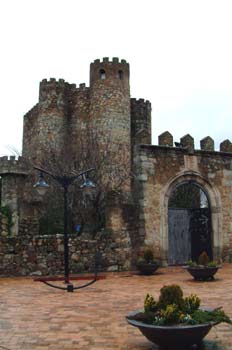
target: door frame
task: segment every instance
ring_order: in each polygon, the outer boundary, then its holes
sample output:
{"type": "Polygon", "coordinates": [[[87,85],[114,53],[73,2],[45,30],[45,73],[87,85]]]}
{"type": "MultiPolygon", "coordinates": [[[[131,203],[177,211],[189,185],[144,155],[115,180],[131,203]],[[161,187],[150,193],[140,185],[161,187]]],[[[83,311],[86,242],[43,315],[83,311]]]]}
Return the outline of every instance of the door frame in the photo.
{"type": "Polygon", "coordinates": [[[213,258],[217,260],[221,258],[223,244],[222,223],[222,211],[221,200],[219,192],[216,187],[211,185],[208,180],[202,177],[200,173],[192,171],[183,171],[178,174],[169,181],[163,188],[161,192],[160,204],[161,220],[160,226],[161,240],[161,252],[163,261],[167,263],[168,261],[168,205],[169,199],[174,188],[180,184],[192,181],[193,182],[201,187],[207,196],[211,211],[212,239],[211,241],[213,258]]]}

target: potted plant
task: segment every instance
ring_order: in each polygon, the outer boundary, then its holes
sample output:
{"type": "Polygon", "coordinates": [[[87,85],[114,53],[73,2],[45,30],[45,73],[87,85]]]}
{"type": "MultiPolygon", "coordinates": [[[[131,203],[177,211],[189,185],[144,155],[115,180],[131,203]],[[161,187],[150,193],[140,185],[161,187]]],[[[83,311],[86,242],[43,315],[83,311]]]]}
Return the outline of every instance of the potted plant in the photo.
{"type": "Polygon", "coordinates": [[[194,345],[200,345],[203,339],[214,325],[221,323],[221,322],[232,323],[230,319],[221,308],[211,309],[206,309],[200,308],[200,298],[196,295],[191,295],[184,298],[182,289],[177,285],[169,285],[162,288],[161,287],[159,299],[156,301],[152,295],[147,294],[144,301],[144,308],[141,310],[137,310],[132,312],[126,317],[129,324],[139,328],[143,335],[152,342],[166,349],[179,349],[194,345]]]}
{"type": "Polygon", "coordinates": [[[210,261],[209,257],[205,251],[203,251],[200,255],[197,262],[191,261],[193,260],[188,261],[187,268],[186,268],[189,273],[193,276],[195,280],[200,281],[213,280],[216,273],[220,267],[217,262],[213,261],[210,261]]]}
{"type": "Polygon", "coordinates": [[[144,275],[150,275],[154,273],[158,268],[159,266],[158,261],[154,258],[154,254],[152,249],[148,247],[142,251],[142,255],[141,255],[136,263],[136,266],[140,273],[144,275]]]}

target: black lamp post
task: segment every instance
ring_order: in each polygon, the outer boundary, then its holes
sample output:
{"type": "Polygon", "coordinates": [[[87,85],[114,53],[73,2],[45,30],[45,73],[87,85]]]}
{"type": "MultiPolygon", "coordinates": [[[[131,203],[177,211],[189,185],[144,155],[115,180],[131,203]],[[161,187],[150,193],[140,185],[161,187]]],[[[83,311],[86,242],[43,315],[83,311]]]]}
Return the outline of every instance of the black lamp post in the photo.
{"type": "Polygon", "coordinates": [[[79,178],[83,178],[84,182],[80,187],[81,189],[88,188],[94,188],[97,186],[89,179],[85,176],[90,172],[94,170],[94,168],[91,168],[82,172],[77,175],[70,176],[62,175],[63,176],[53,174],[50,172],[41,168],[34,166],[34,168],[40,172],[39,178],[38,182],[34,186],[40,195],[44,195],[49,187],[44,178],[44,174],[49,176],[61,185],[63,189],[64,207],[64,233],[63,231],[64,237],[64,281],[67,286],[65,287],[61,287],[48,282],[49,279],[41,278],[36,280],[41,281],[50,286],[55,288],[67,290],[69,292],[73,292],[74,289],[78,289],[83,288],[93,283],[97,280],[97,269],[95,265],[95,272],[93,280],[81,286],[75,287],[73,285],[70,281],[69,274],[69,254],[68,235],[67,230],[68,232],[68,188],[73,182],[79,178]]]}

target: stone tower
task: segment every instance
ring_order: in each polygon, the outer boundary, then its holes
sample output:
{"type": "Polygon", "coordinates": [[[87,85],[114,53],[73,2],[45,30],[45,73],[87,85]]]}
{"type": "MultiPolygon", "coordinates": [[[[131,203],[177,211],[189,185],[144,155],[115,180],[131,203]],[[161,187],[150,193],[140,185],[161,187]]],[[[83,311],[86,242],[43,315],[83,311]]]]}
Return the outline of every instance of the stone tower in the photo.
{"type": "Polygon", "coordinates": [[[131,107],[129,81],[129,65],[126,61],[113,58],[111,62],[107,57],[102,60],[95,60],[90,67],[90,87],[86,87],[85,84],[81,84],[77,89],[75,84],[69,84],[62,79],[56,80],[52,78],[49,80],[44,79],[40,84],[39,101],[24,117],[23,156],[29,158],[35,162],[40,161],[44,156],[44,149],[52,148],[55,149],[57,154],[64,152],[68,152],[75,157],[78,146],[78,139],[83,131],[91,128],[96,133],[98,142],[101,149],[109,151],[112,164],[117,164],[120,152],[123,152],[124,159],[127,159],[127,164],[130,164],[131,148],[131,107]]]}
{"type": "Polygon", "coordinates": [[[103,58],[103,61],[95,60],[90,67],[90,118],[92,127],[99,136],[102,150],[108,149],[112,163],[116,166],[118,162],[118,158],[123,155],[125,163],[125,166],[130,166],[131,134],[130,101],[129,72],[129,64],[124,60],[119,61],[119,59],[115,58],[111,61],[107,58],[103,58]]]}
{"type": "Polygon", "coordinates": [[[23,156],[35,162],[39,161],[43,156],[44,148],[52,147],[55,148],[58,154],[66,147],[67,131],[67,126],[69,111],[69,100],[70,92],[77,87],[67,83],[62,78],[58,81],[52,78],[48,82],[45,78],[40,84],[39,97],[39,102],[34,108],[25,115],[24,120],[23,154],[23,156]]]}

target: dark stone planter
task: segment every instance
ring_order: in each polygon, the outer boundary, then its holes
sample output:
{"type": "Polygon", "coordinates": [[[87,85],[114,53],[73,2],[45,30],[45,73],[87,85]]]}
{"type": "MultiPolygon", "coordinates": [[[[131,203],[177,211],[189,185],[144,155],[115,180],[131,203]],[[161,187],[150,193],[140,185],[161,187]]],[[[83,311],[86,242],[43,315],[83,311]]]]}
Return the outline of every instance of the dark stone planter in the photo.
{"type": "Polygon", "coordinates": [[[195,325],[179,326],[178,325],[172,326],[157,326],[146,324],[142,322],[131,319],[131,317],[135,316],[141,310],[137,310],[132,312],[126,317],[129,324],[135,327],[137,327],[146,338],[157,345],[162,349],[172,349],[170,350],[178,349],[178,350],[195,345],[200,345],[203,339],[208,333],[213,326],[218,323],[212,323],[195,325]]]}
{"type": "Polygon", "coordinates": [[[192,267],[192,266],[186,268],[188,272],[192,275],[194,279],[198,281],[202,281],[213,280],[214,278],[214,276],[220,267],[221,266],[211,267],[192,267]]]}
{"type": "Polygon", "coordinates": [[[158,269],[159,265],[159,264],[155,262],[153,263],[139,263],[137,266],[138,271],[139,269],[140,274],[145,275],[151,275],[158,269]]]}

